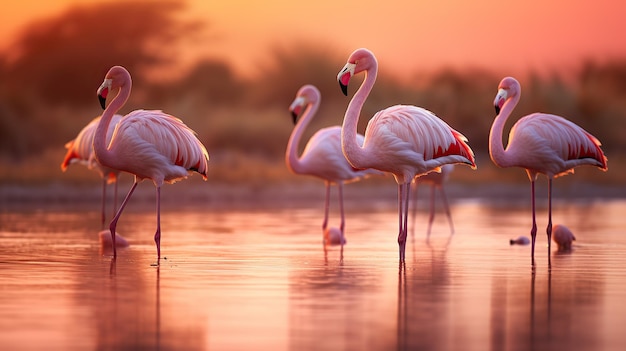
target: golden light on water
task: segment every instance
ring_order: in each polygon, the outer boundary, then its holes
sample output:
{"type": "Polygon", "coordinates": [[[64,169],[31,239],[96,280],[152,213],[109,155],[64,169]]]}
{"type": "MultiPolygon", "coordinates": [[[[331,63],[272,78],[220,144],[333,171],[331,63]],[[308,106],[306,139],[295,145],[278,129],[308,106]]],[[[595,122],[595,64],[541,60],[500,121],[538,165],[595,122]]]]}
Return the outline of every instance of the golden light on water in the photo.
{"type": "MultiPolygon", "coordinates": [[[[571,221],[589,210],[587,205],[574,203],[559,207],[554,216],[566,221],[578,236],[571,253],[552,252],[552,271],[547,269],[545,237],[538,237],[537,273],[531,274],[528,246],[509,246],[508,239],[526,231],[527,209],[476,202],[457,202],[452,210],[458,232],[451,237],[444,216],[436,220],[429,241],[424,236],[426,213],[419,213],[413,239],[408,243],[406,268],[399,270],[394,230],[396,215],[392,201],[378,210],[351,208],[347,233],[348,243],[342,251],[336,246],[322,250],[319,208],[307,207],[288,210],[181,210],[164,213],[163,256],[160,268],[151,266],[156,254],[152,237],[154,215],[151,210],[136,209],[123,216],[124,233],[132,246],[120,250],[116,261],[100,253],[97,240],[98,208],[69,212],[48,209],[40,215],[17,211],[2,212],[0,218],[4,224],[10,214],[15,229],[0,227],[3,291],[0,343],[5,346],[38,348],[43,344],[65,349],[103,348],[219,349],[253,348],[267,350],[335,348],[406,349],[425,347],[433,349],[502,349],[541,345],[551,349],[566,349],[580,343],[597,348],[611,347],[624,341],[618,327],[623,323],[624,280],[620,271],[625,246],[621,235],[622,217],[616,216],[592,229],[571,221]]],[[[623,211],[623,201],[594,205],[595,214],[623,211]]]]}

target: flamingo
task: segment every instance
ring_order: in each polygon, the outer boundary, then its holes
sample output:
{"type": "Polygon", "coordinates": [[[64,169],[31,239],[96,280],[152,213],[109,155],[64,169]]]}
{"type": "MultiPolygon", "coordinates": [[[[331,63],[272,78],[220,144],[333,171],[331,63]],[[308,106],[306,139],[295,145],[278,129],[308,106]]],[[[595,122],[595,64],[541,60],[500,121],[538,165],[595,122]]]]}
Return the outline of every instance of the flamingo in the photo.
{"type": "MultiPolygon", "coordinates": [[[[117,179],[119,175],[119,171],[115,169],[104,167],[97,162],[93,150],[93,138],[96,128],[102,116],[98,116],[83,128],[74,139],[65,144],[67,152],[61,166],[62,171],[65,172],[70,164],[79,163],[85,165],[89,169],[97,171],[100,175],[102,179],[102,198],[101,221],[101,227],[104,228],[106,213],[105,209],[106,205],[106,192],[107,184],[114,183],[114,213],[116,208],[118,187],[117,184],[117,179]]],[[[119,121],[122,116],[117,114],[113,116],[109,129],[107,132],[107,141],[110,141],[115,126],[119,121]]]]}
{"type": "Polygon", "coordinates": [[[411,181],[417,176],[426,174],[432,171],[440,172],[441,165],[450,164],[466,164],[476,168],[473,152],[466,142],[466,138],[428,110],[410,105],[396,105],[377,112],[369,121],[362,146],[356,141],[357,124],[362,107],[376,80],[378,63],[374,55],[370,50],[362,48],[355,51],[349,56],[348,61],[338,74],[337,78],[343,93],[347,96],[347,87],[352,76],[365,71],[365,78],[360,87],[351,100],[345,113],[341,137],[343,153],[352,166],[359,169],[372,168],[385,172],[392,173],[398,185],[399,234],[398,238],[400,262],[404,262],[407,231],[407,222],[411,181]]]}
{"type": "Polygon", "coordinates": [[[552,180],[557,177],[572,173],[575,167],[585,165],[595,166],[604,171],[608,170],[607,159],[600,148],[601,144],[598,139],[577,125],[559,116],[541,113],[533,113],[518,120],[512,128],[509,135],[508,146],[504,149],[502,141],[503,128],[507,120],[520,99],[521,87],[518,81],[511,77],[506,77],[500,82],[494,102],[496,116],[491,128],[489,139],[489,148],[492,161],[499,167],[520,167],[526,169],[531,185],[532,224],[531,231],[531,265],[535,266],[534,252],[537,230],[535,210],[535,181],[540,173],[546,175],[548,179],[548,223],[547,227],[548,249],[548,264],[550,264],[550,248],[552,229],[552,180]]]}
{"type": "Polygon", "coordinates": [[[157,225],[154,237],[157,250],[157,266],[160,260],[160,190],[164,182],[172,183],[185,178],[193,171],[198,172],[206,181],[209,157],[207,151],[194,132],[179,119],[158,110],[135,110],[124,116],[117,125],[107,146],[106,135],[114,114],[123,106],[129,97],[132,84],[130,73],[122,66],[114,66],[109,70],[97,92],[100,103],[104,111],[93,140],[93,146],[96,158],[103,166],[134,174],[134,182],[110,224],[114,258],[116,257],[115,230],[120,216],[139,182],[145,179],[151,179],[156,188],[156,203],[157,225]],[[106,108],[106,100],[110,91],[119,88],[119,91],[106,108]]]}
{"type": "MultiPolygon", "coordinates": [[[[343,185],[374,174],[383,174],[373,169],[360,170],[353,168],[344,157],[341,148],[341,126],[335,126],[322,128],[313,135],[308,142],[301,157],[298,157],[298,146],[305,130],[315,116],[320,104],[321,95],[318,89],[312,85],[304,85],[298,91],[289,109],[296,124],[289,139],[285,157],[288,168],[295,174],[303,174],[315,176],[324,180],[326,187],[325,212],[322,227],[326,243],[345,243],[345,219],[343,201],[343,185]],[[341,218],[340,232],[327,228],[328,224],[331,184],[337,185],[341,218]]],[[[357,142],[362,145],[363,141],[363,135],[357,135],[357,142]]]]}
{"type": "Polygon", "coordinates": [[[417,188],[418,184],[429,184],[431,188],[430,201],[430,209],[429,222],[427,231],[427,235],[430,236],[433,221],[435,214],[435,190],[438,189],[441,195],[448,220],[451,234],[454,234],[454,227],[446,195],[443,186],[454,168],[454,164],[447,164],[441,167],[441,172],[431,172],[424,175],[416,177],[414,180],[415,185],[414,192],[414,206],[412,212],[412,221],[414,224],[417,210],[417,188]]]}

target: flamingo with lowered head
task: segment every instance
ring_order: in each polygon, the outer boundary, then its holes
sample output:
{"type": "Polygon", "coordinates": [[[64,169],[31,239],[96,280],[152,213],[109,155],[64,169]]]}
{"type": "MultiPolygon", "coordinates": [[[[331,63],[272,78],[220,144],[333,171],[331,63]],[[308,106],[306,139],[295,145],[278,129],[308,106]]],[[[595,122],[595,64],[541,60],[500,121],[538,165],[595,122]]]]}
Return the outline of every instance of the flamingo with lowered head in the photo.
{"type": "MultiPolygon", "coordinates": [[[[298,91],[294,100],[289,108],[292,114],[293,120],[296,125],[289,139],[286,152],[286,164],[294,174],[305,174],[315,176],[324,180],[326,187],[325,210],[324,220],[322,226],[325,243],[338,243],[343,244],[345,240],[345,219],[343,201],[343,184],[358,180],[364,177],[375,174],[382,174],[381,172],[371,169],[360,170],[353,167],[349,164],[342,152],[341,145],[341,126],[333,126],[320,129],[309,139],[301,156],[298,158],[298,147],[305,129],[313,119],[320,105],[321,95],[318,89],[312,85],[304,85],[298,91]],[[337,185],[341,218],[340,232],[341,238],[331,239],[336,236],[330,234],[335,232],[327,228],[328,224],[331,184],[337,185]]],[[[363,141],[363,135],[357,135],[357,142],[362,145],[363,141]]]]}
{"type": "Polygon", "coordinates": [[[203,178],[207,178],[209,156],[207,151],[194,132],[179,119],[158,110],[135,110],[124,116],[117,125],[109,143],[107,143],[106,134],[114,114],[124,105],[130,95],[132,82],[129,72],[121,66],[114,66],[108,72],[97,93],[104,112],[96,130],[93,142],[94,152],[99,163],[104,166],[133,174],[136,179],[110,224],[110,230],[112,234],[113,254],[116,258],[115,231],[120,216],[139,182],[145,179],[151,179],[156,188],[157,226],[154,238],[157,250],[157,265],[160,260],[160,193],[161,187],[165,182],[170,183],[186,178],[193,171],[201,174],[203,178]],[[119,92],[105,109],[106,100],[109,92],[119,88],[119,92]]]}
{"type": "MultiPolygon", "coordinates": [[[[117,179],[119,175],[119,170],[104,167],[97,162],[93,150],[93,138],[97,127],[100,121],[101,115],[95,118],[80,131],[76,137],[65,145],[67,152],[61,166],[62,171],[65,172],[68,166],[75,163],[79,163],[84,165],[89,169],[97,171],[100,175],[102,179],[102,195],[101,224],[103,229],[106,217],[106,192],[107,184],[114,183],[114,191],[113,210],[116,211],[118,185],[117,184],[117,179]]],[[[110,141],[115,125],[120,121],[121,115],[115,114],[112,118],[110,125],[107,132],[107,141],[110,141]]]]}
{"type": "Polygon", "coordinates": [[[466,164],[475,169],[474,153],[466,142],[466,138],[429,111],[419,107],[408,105],[396,105],[377,112],[369,121],[362,146],[357,141],[357,124],[362,107],[376,80],[378,62],[371,51],[362,48],[354,51],[350,56],[346,65],[342,68],[337,77],[344,94],[347,95],[347,87],[352,76],[365,71],[365,78],[360,87],[351,100],[345,113],[342,128],[342,148],[345,156],[352,166],[359,169],[372,168],[393,174],[398,186],[399,233],[398,238],[400,262],[404,262],[407,231],[407,222],[410,192],[410,184],[416,176],[439,170],[444,164],[466,164]]]}
{"type": "Polygon", "coordinates": [[[587,165],[595,166],[604,171],[608,170],[607,159],[600,148],[601,144],[598,139],[577,125],[559,116],[541,113],[534,113],[521,118],[513,126],[509,135],[508,146],[504,149],[502,137],[504,127],[507,120],[520,99],[521,87],[518,81],[511,77],[506,77],[500,82],[494,102],[496,117],[492,125],[489,138],[489,148],[492,161],[499,167],[520,167],[525,168],[531,183],[531,205],[532,209],[531,246],[531,265],[535,267],[534,250],[537,230],[535,210],[535,182],[539,173],[546,175],[548,179],[548,223],[547,227],[548,249],[548,262],[550,266],[550,249],[552,230],[552,216],[551,212],[552,192],[552,179],[574,172],[573,168],[578,166],[587,165]]]}

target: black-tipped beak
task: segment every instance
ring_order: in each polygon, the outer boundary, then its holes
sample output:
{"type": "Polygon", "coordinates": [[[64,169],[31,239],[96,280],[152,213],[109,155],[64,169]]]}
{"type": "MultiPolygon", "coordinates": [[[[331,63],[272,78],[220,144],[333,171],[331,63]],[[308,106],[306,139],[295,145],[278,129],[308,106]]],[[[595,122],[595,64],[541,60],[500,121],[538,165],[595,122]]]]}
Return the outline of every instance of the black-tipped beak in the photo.
{"type": "Polygon", "coordinates": [[[499,115],[501,108],[497,105],[495,105],[496,116],[497,115],[499,115]]]}
{"type": "Polygon", "coordinates": [[[342,91],[345,96],[347,96],[347,86],[352,76],[354,75],[355,71],[356,64],[348,62],[342,69],[337,76],[337,80],[340,85],[342,91]]]}
{"type": "Polygon", "coordinates": [[[99,94],[98,93],[98,98],[101,106],[103,110],[106,108],[106,98],[99,94]]]}
{"type": "Polygon", "coordinates": [[[298,114],[294,111],[292,111],[291,114],[294,125],[295,124],[297,123],[298,114]]]}
{"type": "Polygon", "coordinates": [[[344,95],[347,96],[348,94],[347,95],[347,90],[348,86],[343,84],[344,83],[339,82],[341,89],[344,95]]]}

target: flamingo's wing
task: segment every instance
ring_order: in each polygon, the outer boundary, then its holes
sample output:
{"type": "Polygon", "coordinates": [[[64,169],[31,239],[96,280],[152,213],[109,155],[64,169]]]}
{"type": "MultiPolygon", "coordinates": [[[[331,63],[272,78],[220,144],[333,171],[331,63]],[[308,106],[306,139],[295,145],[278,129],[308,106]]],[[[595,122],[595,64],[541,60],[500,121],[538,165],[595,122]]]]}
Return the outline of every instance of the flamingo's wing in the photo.
{"type": "Polygon", "coordinates": [[[369,122],[365,137],[366,144],[373,139],[378,139],[385,147],[398,153],[415,153],[423,156],[423,161],[427,161],[450,157],[458,159],[458,163],[467,163],[475,167],[474,153],[466,142],[468,141],[463,135],[452,128],[428,110],[414,106],[397,105],[378,112],[369,122]]]}
{"type": "MultiPolygon", "coordinates": [[[[346,159],[342,151],[341,142],[341,127],[336,126],[323,128],[316,132],[307,143],[300,160],[302,166],[305,167],[308,174],[314,175],[334,182],[341,181],[347,182],[357,180],[365,176],[382,173],[378,171],[368,169],[362,170],[352,167],[346,159]]],[[[363,140],[363,135],[357,135],[357,142],[362,146],[363,140]]]]}
{"type": "Polygon", "coordinates": [[[93,150],[93,137],[98,124],[100,120],[100,115],[88,123],[78,134],[75,139],[65,144],[65,146],[68,150],[61,165],[61,169],[65,171],[68,165],[77,162],[79,162],[91,169],[94,167],[93,150]]]}
{"type": "Polygon", "coordinates": [[[536,113],[527,116],[519,120],[514,126],[511,131],[511,137],[515,138],[522,130],[524,135],[530,135],[536,145],[541,145],[555,157],[564,163],[563,169],[554,172],[556,176],[571,172],[571,168],[581,164],[592,164],[604,170],[607,170],[607,159],[600,147],[601,144],[599,140],[579,126],[568,120],[562,117],[549,114],[536,113]]]}
{"type": "Polygon", "coordinates": [[[170,164],[182,167],[187,170],[199,172],[206,180],[208,169],[209,156],[205,147],[198,139],[195,132],[184,124],[180,119],[156,110],[137,110],[130,113],[123,118],[123,123],[118,123],[113,133],[112,139],[119,143],[118,148],[126,144],[134,149],[134,153],[143,157],[151,157],[170,164]],[[119,135],[133,140],[122,140],[117,137],[119,135]]]}

